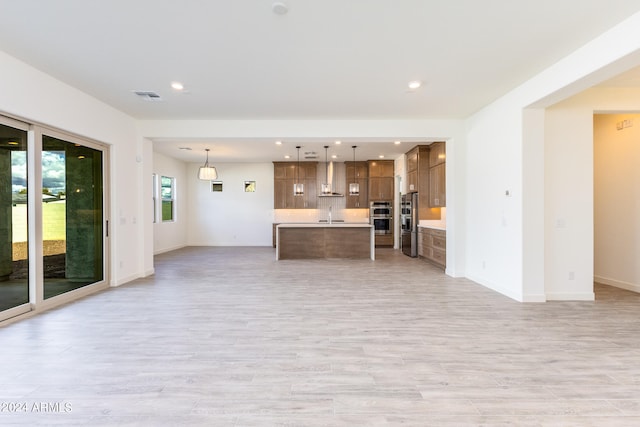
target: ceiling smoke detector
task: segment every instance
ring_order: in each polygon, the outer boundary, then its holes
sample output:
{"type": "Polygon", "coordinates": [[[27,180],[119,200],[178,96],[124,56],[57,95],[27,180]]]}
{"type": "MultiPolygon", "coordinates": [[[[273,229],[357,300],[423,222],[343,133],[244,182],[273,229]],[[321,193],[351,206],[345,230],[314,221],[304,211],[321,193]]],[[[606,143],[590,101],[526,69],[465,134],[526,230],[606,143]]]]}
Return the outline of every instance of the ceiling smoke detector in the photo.
{"type": "Polygon", "coordinates": [[[274,2],[272,6],[272,11],[277,15],[285,15],[288,11],[288,6],[283,2],[274,2]]]}
{"type": "Polygon", "coordinates": [[[159,94],[153,91],[146,91],[134,90],[133,93],[138,96],[145,101],[154,102],[162,101],[162,99],[159,94]]]}

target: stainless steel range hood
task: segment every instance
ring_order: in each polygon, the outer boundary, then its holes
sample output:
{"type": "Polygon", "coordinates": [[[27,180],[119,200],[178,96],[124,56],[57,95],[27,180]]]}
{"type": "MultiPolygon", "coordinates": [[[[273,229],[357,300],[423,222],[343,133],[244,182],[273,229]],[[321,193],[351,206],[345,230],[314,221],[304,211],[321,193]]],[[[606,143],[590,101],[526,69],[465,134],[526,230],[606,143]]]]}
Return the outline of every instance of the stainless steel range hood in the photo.
{"type": "Polygon", "coordinates": [[[333,161],[326,163],[326,176],[327,184],[329,184],[329,188],[331,189],[331,193],[327,194],[322,194],[322,192],[319,193],[318,197],[344,197],[344,194],[339,193],[334,191],[335,188],[334,183],[335,174],[334,163],[333,161]]]}

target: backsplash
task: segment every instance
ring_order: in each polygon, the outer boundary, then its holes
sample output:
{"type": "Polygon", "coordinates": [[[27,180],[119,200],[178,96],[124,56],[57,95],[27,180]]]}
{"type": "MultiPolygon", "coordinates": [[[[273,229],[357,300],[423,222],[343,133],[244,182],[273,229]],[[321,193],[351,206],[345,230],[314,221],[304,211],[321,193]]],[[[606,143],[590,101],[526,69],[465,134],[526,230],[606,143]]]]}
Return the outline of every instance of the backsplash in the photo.
{"type": "MultiPolygon", "coordinates": [[[[314,223],[328,218],[328,206],[323,209],[278,209],[274,210],[274,223],[294,223],[303,222],[314,223]]],[[[347,222],[369,223],[369,209],[349,209],[332,207],[332,220],[343,220],[347,222]]],[[[325,200],[338,198],[319,198],[325,200]]]]}

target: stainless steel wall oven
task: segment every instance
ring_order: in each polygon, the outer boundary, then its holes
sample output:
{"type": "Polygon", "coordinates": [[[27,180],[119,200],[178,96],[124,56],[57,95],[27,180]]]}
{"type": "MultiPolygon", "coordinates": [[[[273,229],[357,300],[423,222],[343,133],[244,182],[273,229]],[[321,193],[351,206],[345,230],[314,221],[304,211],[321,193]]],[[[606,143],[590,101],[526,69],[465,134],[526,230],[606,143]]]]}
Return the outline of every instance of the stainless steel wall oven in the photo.
{"type": "Polygon", "coordinates": [[[372,201],[370,204],[370,222],[374,227],[375,234],[392,234],[393,230],[392,201],[372,201]]]}

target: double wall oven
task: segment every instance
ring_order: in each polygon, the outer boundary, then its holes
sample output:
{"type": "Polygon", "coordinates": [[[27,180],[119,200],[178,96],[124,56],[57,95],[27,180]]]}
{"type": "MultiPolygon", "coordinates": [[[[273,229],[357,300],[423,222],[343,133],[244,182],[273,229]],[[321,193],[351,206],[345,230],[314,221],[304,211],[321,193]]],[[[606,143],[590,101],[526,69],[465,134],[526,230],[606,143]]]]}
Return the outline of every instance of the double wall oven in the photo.
{"type": "Polygon", "coordinates": [[[370,222],[374,227],[375,234],[385,235],[386,234],[392,234],[393,230],[392,201],[372,201],[370,204],[370,222]]]}

